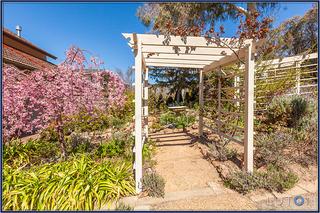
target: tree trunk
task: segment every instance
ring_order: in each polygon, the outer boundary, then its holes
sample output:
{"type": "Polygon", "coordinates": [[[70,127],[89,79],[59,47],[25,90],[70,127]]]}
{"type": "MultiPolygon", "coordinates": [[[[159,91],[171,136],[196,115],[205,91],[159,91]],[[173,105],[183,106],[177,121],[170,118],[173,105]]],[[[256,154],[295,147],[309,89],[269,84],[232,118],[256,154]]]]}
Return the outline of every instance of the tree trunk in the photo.
{"type": "Polygon", "coordinates": [[[59,126],[57,131],[58,133],[58,138],[60,146],[61,153],[61,157],[62,159],[66,159],[66,146],[64,138],[63,129],[60,127],[59,126]]]}
{"type": "Polygon", "coordinates": [[[60,145],[61,155],[61,157],[64,161],[66,158],[66,145],[64,137],[63,127],[62,123],[62,119],[60,116],[57,121],[57,126],[56,130],[58,135],[58,141],[60,145]]]}

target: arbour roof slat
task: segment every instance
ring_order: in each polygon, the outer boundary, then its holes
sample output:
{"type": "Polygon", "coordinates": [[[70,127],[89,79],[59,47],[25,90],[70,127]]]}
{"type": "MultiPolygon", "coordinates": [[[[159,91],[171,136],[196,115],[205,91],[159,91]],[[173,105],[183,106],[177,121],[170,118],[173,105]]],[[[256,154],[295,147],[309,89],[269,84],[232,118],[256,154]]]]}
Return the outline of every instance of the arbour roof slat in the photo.
{"type": "Polygon", "coordinates": [[[152,62],[147,64],[149,65],[147,66],[162,67],[178,68],[203,68],[204,65],[190,64],[181,64],[165,63],[158,63],[152,62]]]}
{"type": "Polygon", "coordinates": [[[173,46],[156,46],[142,45],[142,53],[155,53],[153,52],[160,53],[182,54],[186,54],[211,55],[215,55],[219,56],[228,55],[232,54],[234,52],[229,48],[223,48],[221,47],[217,48],[197,47],[193,47],[173,46]]]}
{"type": "Polygon", "coordinates": [[[240,50],[234,50],[232,54],[222,58],[220,60],[212,62],[211,63],[210,65],[206,65],[204,68],[204,72],[212,71],[213,70],[219,67],[226,66],[227,66],[241,60],[244,58],[247,50],[248,45],[252,46],[251,51],[251,53],[255,53],[265,42],[267,40],[263,39],[262,39],[254,43],[252,39],[249,39],[244,42],[245,44],[245,48],[241,48],[240,50]]]}
{"type": "MultiPolygon", "coordinates": [[[[170,38],[166,44],[166,38],[164,35],[146,34],[136,34],[136,35],[140,40],[141,38],[141,43],[144,45],[154,45],[185,46],[189,46],[206,47],[211,48],[220,47],[224,47],[218,44],[225,42],[226,42],[235,48],[239,45],[237,43],[238,39],[224,38],[220,38],[220,43],[218,39],[208,39],[204,37],[199,37],[189,36],[185,37],[177,36],[170,36],[170,38]]],[[[131,33],[123,33],[123,35],[126,39],[130,39],[129,43],[133,45],[134,45],[133,39],[134,37],[135,36],[131,33]]]]}
{"type": "Polygon", "coordinates": [[[174,36],[167,37],[163,35],[145,34],[123,33],[123,35],[128,41],[128,45],[135,51],[138,46],[138,40],[141,48],[142,56],[146,66],[172,67],[195,68],[202,68],[211,63],[219,60],[226,56],[233,54],[233,51],[239,50],[234,46],[237,45],[237,40],[229,38],[212,39],[208,39],[204,37],[194,37],[190,36],[186,37],[174,36]],[[227,42],[228,46],[222,44],[227,42]],[[230,48],[232,46],[232,51],[230,48]]]}
{"type": "Polygon", "coordinates": [[[157,58],[166,59],[170,59],[187,60],[193,60],[208,61],[212,61],[221,59],[221,58],[225,56],[206,55],[199,55],[191,54],[193,55],[187,54],[179,54],[178,56],[175,54],[160,53],[158,54],[152,55],[148,55],[148,53],[143,53],[145,59],[153,59],[157,58]]]}
{"type": "Polygon", "coordinates": [[[225,66],[229,65],[233,63],[239,58],[241,59],[242,58],[245,56],[245,49],[241,49],[230,55],[222,58],[216,62],[213,63],[213,62],[208,65],[204,67],[204,72],[207,72],[215,69],[221,66],[225,66]]]}
{"type": "Polygon", "coordinates": [[[151,62],[158,63],[169,63],[167,62],[171,63],[184,64],[194,64],[203,65],[207,65],[211,63],[211,61],[194,60],[189,60],[173,59],[157,59],[154,58],[150,59],[145,59],[146,61],[146,63],[153,63],[151,62]]]}

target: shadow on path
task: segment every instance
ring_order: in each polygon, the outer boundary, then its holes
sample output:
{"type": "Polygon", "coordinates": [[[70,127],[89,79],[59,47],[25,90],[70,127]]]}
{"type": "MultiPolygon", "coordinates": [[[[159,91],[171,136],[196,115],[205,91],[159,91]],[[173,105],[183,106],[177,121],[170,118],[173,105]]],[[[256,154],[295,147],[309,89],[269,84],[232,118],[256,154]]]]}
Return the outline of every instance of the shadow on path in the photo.
{"type": "Polygon", "coordinates": [[[155,170],[166,180],[165,193],[189,190],[196,190],[204,187],[208,187],[208,182],[217,181],[219,178],[217,171],[210,163],[203,158],[199,150],[194,144],[194,143],[198,141],[198,137],[186,131],[167,129],[166,130],[155,134],[151,134],[150,138],[156,141],[157,151],[155,157],[156,163],[155,170]]]}

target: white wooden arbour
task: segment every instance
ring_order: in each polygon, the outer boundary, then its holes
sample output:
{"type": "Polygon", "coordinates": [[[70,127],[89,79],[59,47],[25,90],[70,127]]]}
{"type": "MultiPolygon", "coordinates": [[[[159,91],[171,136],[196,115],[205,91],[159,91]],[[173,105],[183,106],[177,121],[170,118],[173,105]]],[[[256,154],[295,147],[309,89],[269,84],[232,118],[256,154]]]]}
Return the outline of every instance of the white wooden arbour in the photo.
{"type": "MultiPolygon", "coordinates": [[[[245,169],[249,172],[253,172],[253,138],[254,96],[254,61],[252,55],[256,49],[259,43],[254,43],[250,40],[246,41],[246,47],[240,49],[227,47],[213,43],[209,43],[205,37],[188,37],[184,38],[177,36],[170,36],[169,42],[165,42],[166,40],[165,36],[161,35],[126,33],[122,34],[128,41],[128,43],[134,53],[135,59],[135,129],[134,133],[135,137],[135,146],[133,150],[135,153],[135,160],[134,164],[136,187],[136,193],[141,192],[142,164],[142,152],[143,144],[148,138],[148,108],[147,104],[148,96],[148,67],[169,67],[192,68],[198,68],[200,72],[199,99],[200,111],[203,106],[203,72],[209,72],[219,67],[234,63],[238,60],[238,56],[246,61],[245,88],[245,138],[244,142],[245,154],[245,169]]],[[[199,115],[199,136],[202,136],[203,130],[203,118],[199,115]]],[[[230,44],[231,38],[223,38],[222,41],[230,44]]]]}

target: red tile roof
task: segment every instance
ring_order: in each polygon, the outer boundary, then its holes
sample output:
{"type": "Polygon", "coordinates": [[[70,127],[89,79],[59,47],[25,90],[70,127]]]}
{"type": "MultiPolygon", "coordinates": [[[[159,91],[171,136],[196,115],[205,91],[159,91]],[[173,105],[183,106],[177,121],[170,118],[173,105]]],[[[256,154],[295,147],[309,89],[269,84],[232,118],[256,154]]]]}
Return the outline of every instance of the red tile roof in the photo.
{"type": "Polygon", "coordinates": [[[3,58],[5,63],[7,62],[24,66],[25,68],[34,69],[49,68],[55,66],[55,65],[47,61],[45,61],[30,55],[14,48],[7,45],[3,44],[3,58]]]}
{"type": "Polygon", "coordinates": [[[3,30],[3,34],[12,38],[18,41],[23,43],[28,46],[39,51],[48,56],[54,59],[58,58],[57,57],[49,53],[33,44],[29,41],[23,38],[18,36],[14,33],[9,30],[4,28],[3,30]]]}

